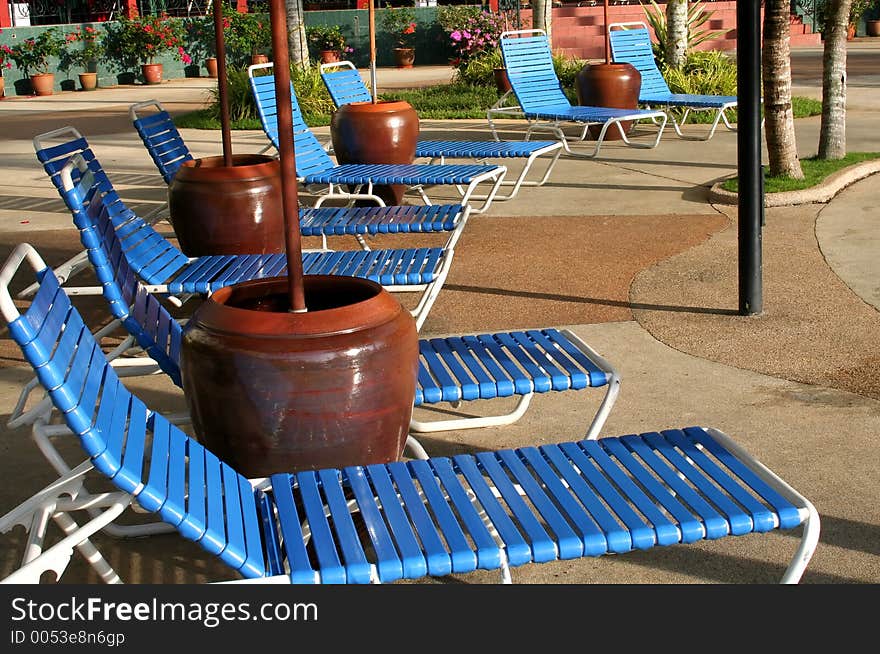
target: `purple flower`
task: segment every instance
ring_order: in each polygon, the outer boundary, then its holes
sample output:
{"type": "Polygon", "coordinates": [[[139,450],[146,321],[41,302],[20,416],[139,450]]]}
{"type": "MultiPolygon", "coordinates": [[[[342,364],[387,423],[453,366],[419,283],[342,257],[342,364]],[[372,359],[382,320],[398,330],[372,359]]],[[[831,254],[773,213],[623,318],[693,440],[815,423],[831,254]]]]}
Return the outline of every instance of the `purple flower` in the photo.
{"type": "Polygon", "coordinates": [[[457,29],[450,34],[450,38],[455,41],[457,42],[461,41],[462,37],[462,34],[457,29]]]}

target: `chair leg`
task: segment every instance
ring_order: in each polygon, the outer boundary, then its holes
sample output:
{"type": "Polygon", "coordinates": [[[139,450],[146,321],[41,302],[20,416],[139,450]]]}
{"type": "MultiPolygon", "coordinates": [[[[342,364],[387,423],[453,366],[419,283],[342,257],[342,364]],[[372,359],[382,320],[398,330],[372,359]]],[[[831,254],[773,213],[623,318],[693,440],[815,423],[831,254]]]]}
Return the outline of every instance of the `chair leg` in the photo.
{"type": "Polygon", "coordinates": [[[500,415],[431,421],[419,421],[411,418],[410,431],[417,433],[435,433],[433,432],[473,429],[492,426],[503,426],[512,424],[519,420],[525,413],[534,394],[530,393],[520,396],[513,411],[500,415]]]}

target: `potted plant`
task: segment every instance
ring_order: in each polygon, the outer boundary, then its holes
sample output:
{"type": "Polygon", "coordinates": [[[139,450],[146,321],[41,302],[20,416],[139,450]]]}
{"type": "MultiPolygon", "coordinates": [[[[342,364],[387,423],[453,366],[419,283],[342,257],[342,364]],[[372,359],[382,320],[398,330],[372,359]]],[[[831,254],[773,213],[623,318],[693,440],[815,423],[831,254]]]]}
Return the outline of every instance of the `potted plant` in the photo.
{"type": "Polygon", "coordinates": [[[306,28],[307,40],[313,47],[317,53],[322,63],[331,63],[341,61],[344,55],[346,55],[354,50],[346,45],[346,39],[338,25],[325,26],[321,25],[306,28]]]}
{"type": "Polygon", "coordinates": [[[155,58],[167,53],[186,64],[190,64],[192,60],[183,47],[183,32],[182,23],[178,20],[169,18],[166,14],[151,16],[138,16],[132,19],[121,16],[117,22],[115,28],[108,27],[102,42],[109,56],[116,58],[120,67],[130,70],[133,66],[140,66],[141,73],[146,84],[157,84],[162,82],[163,64],[155,62],[155,58]]]}
{"type": "Polygon", "coordinates": [[[508,12],[490,12],[475,7],[445,12],[441,25],[446,32],[454,54],[451,64],[456,68],[458,79],[467,77],[471,67],[476,66],[482,70],[491,65],[493,79],[499,92],[504,93],[511,90],[499,46],[500,35],[505,31],[512,28],[513,24],[508,12]]]}
{"type": "Polygon", "coordinates": [[[873,0],[866,9],[866,13],[870,13],[870,17],[866,19],[866,35],[872,37],[880,37],[880,0],[873,0]]]}
{"type": "Polygon", "coordinates": [[[267,63],[269,59],[267,53],[271,45],[271,34],[268,23],[259,14],[241,13],[231,8],[226,8],[223,15],[224,35],[228,56],[233,61],[244,64],[248,61],[252,64],[267,63]]]}
{"type": "Polygon", "coordinates": [[[35,37],[28,38],[9,48],[8,55],[30,80],[33,92],[37,95],[52,95],[54,86],[54,73],[50,72],[50,58],[56,57],[62,52],[65,42],[57,28],[53,27],[42,32],[35,37]]]}
{"type": "MultiPolygon", "coordinates": [[[[3,75],[3,70],[11,68],[13,64],[9,61],[11,53],[11,49],[9,45],[4,44],[0,46],[0,98],[5,97],[5,81],[3,75]]],[[[1,29],[0,33],[2,33],[1,29]]]]}
{"type": "Polygon", "coordinates": [[[65,48],[61,54],[59,67],[66,72],[73,68],[78,68],[82,71],[78,73],[81,89],[87,91],[97,89],[97,62],[104,56],[104,50],[99,38],[99,31],[90,26],[83,26],[77,30],[66,35],[65,40],[65,48]]]}
{"type": "Polygon", "coordinates": [[[210,14],[206,16],[191,17],[184,20],[183,27],[185,38],[184,50],[193,60],[203,61],[209,77],[217,78],[217,66],[213,20],[210,14]]]}
{"type": "Polygon", "coordinates": [[[394,52],[395,64],[397,68],[411,68],[414,62],[415,50],[413,43],[417,26],[414,8],[407,6],[384,9],[381,18],[383,27],[391,36],[395,42],[394,52]]]}

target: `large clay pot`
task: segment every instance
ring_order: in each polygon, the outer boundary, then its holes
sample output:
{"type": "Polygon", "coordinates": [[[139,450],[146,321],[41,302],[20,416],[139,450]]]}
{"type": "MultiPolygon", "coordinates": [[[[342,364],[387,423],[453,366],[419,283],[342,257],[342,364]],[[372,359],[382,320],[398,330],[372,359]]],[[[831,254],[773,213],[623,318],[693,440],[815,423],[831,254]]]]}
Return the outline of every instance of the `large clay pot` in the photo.
{"type": "Polygon", "coordinates": [[[341,52],[338,50],[331,49],[329,50],[321,50],[320,53],[321,63],[333,63],[341,61],[341,52]]]}
{"type": "Polygon", "coordinates": [[[32,89],[35,95],[42,96],[52,95],[54,90],[54,73],[38,73],[30,75],[30,78],[32,89]]]}
{"type": "Polygon", "coordinates": [[[225,166],[223,156],[208,157],[186,162],[179,168],[169,187],[169,216],[181,249],[186,255],[191,257],[215,254],[246,254],[275,253],[284,251],[284,227],[282,205],[280,161],[267,155],[247,154],[235,154],[232,158],[233,166],[225,166]]]}
{"type": "Polygon", "coordinates": [[[866,20],[866,35],[872,37],[880,37],[880,19],[873,20],[866,20]]]}
{"type": "Polygon", "coordinates": [[[493,68],[493,74],[496,87],[501,95],[512,90],[512,88],[507,73],[507,69],[503,67],[493,68]]]}
{"type": "MultiPolygon", "coordinates": [[[[642,76],[633,65],[628,63],[598,63],[585,65],[576,76],[576,88],[579,105],[631,109],[637,109],[642,76]]],[[[606,133],[605,140],[617,140],[621,138],[619,130],[612,126],[606,133]]],[[[596,125],[589,128],[590,135],[595,139],[600,135],[601,125],[596,125]]],[[[626,133],[632,128],[632,121],[626,121],[620,124],[626,133]]]]}
{"type": "MultiPolygon", "coordinates": [[[[330,129],[334,152],[339,163],[409,164],[413,163],[419,132],[419,118],[413,107],[405,101],[352,102],[339,107],[332,117],[330,129]]],[[[401,205],[405,189],[403,185],[375,186],[373,191],[389,205],[401,205]]]]}
{"type": "Polygon", "coordinates": [[[218,66],[216,57],[210,57],[205,59],[205,64],[206,70],[210,78],[218,78],[218,66]]]}
{"type": "Polygon", "coordinates": [[[251,64],[254,65],[261,64],[269,62],[269,57],[264,54],[251,54],[251,64]]]}
{"type": "Polygon", "coordinates": [[[149,85],[160,84],[162,81],[163,65],[160,63],[151,63],[149,64],[142,64],[141,69],[145,83],[149,85]]]}
{"type": "Polygon", "coordinates": [[[261,477],[280,472],[392,462],[400,458],[408,435],[418,370],[418,336],[413,318],[393,296],[376,283],[361,278],[307,275],[303,279],[307,313],[288,312],[287,277],[247,282],[219,289],[198,308],[184,330],[181,359],[182,379],[196,437],[221,458],[249,477],[261,477]]]}

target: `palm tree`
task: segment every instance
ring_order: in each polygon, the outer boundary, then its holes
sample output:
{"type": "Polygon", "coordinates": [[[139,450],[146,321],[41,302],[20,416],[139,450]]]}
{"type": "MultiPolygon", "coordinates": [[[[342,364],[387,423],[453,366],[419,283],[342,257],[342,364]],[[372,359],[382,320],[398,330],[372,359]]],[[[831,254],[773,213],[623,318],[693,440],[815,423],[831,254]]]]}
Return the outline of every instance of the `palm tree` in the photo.
{"type": "Polygon", "coordinates": [[[534,28],[544,30],[549,42],[551,37],[552,23],[552,0],[535,0],[533,3],[533,18],[534,28]]]}
{"type": "Polygon", "coordinates": [[[769,175],[773,177],[788,177],[799,179],[804,177],[797,154],[792,105],[791,85],[790,36],[790,0],[766,0],[763,27],[762,75],[763,79],[763,100],[765,119],[765,135],[768,151],[769,175]]]}
{"type": "Polygon", "coordinates": [[[310,67],[310,63],[304,23],[304,13],[302,0],[285,0],[286,10],[286,19],[288,35],[288,44],[291,62],[297,64],[306,70],[310,67]]]}
{"type": "Polygon", "coordinates": [[[667,32],[664,46],[665,50],[664,55],[666,64],[673,68],[680,69],[685,62],[688,46],[689,27],[688,22],[689,13],[688,0],[668,0],[666,6],[666,20],[667,32]]]}
{"type": "Polygon", "coordinates": [[[846,113],[846,61],[847,57],[846,36],[852,0],[829,0],[826,9],[825,37],[823,56],[823,86],[821,123],[817,157],[823,159],[840,159],[846,155],[845,121],[846,113]]]}

